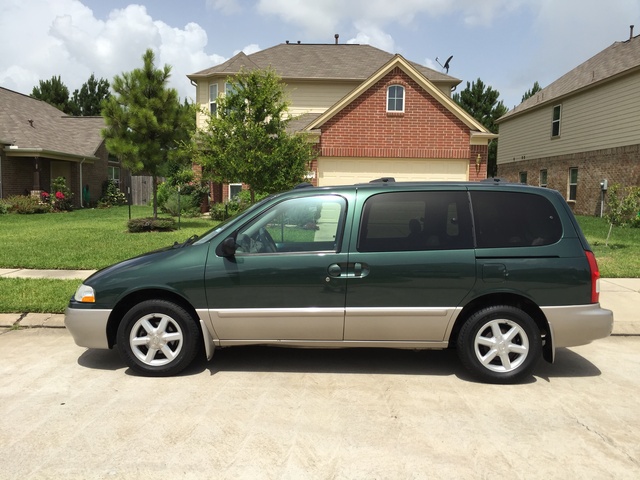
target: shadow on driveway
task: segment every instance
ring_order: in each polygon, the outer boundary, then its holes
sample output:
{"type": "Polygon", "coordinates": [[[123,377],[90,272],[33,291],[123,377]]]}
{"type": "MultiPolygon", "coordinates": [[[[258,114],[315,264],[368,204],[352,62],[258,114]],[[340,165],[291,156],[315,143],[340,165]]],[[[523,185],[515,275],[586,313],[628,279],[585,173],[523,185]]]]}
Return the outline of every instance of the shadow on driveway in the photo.
{"type": "MultiPolygon", "coordinates": [[[[196,375],[208,370],[212,376],[220,372],[280,372],[387,375],[456,376],[462,380],[472,382],[476,381],[459,362],[455,350],[402,350],[369,348],[365,349],[303,349],[262,346],[216,348],[213,359],[208,363],[201,354],[180,376],[196,375]]],[[[541,359],[534,371],[534,376],[521,383],[533,383],[539,378],[548,382],[553,378],[580,377],[591,377],[598,376],[602,373],[594,364],[566,347],[556,351],[556,362],[552,365],[541,359]]],[[[116,350],[100,350],[88,349],[78,358],[78,364],[86,368],[113,371],[124,369],[127,375],[138,375],[127,367],[116,350]]]]}

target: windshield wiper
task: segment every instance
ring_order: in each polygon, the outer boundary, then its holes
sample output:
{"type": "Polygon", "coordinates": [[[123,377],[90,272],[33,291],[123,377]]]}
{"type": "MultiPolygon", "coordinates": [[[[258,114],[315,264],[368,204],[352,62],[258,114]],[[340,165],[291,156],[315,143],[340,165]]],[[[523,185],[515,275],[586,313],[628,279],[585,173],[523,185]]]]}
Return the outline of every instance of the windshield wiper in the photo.
{"type": "Polygon", "coordinates": [[[195,235],[190,236],[186,241],[182,243],[174,242],[173,247],[174,248],[181,248],[185,246],[189,245],[195,242],[199,237],[200,236],[193,234],[195,235]]]}

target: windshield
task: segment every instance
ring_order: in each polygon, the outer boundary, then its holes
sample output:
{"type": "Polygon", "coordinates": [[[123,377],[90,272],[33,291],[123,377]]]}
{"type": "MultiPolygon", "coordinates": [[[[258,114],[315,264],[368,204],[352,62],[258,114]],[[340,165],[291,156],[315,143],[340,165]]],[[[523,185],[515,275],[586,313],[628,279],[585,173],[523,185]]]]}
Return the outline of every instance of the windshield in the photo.
{"type": "Polygon", "coordinates": [[[230,217],[206,232],[193,244],[200,244],[205,243],[216,237],[228,224],[245,215],[248,215],[268,201],[272,199],[276,195],[271,195],[258,202],[254,204],[248,208],[230,217]]]}

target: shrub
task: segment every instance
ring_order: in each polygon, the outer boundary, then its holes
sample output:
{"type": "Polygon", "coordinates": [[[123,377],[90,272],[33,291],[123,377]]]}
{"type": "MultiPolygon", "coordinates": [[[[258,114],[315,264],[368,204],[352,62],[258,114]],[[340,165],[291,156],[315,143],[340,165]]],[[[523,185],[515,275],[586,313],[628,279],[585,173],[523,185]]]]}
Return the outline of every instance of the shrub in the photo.
{"type": "Polygon", "coordinates": [[[9,204],[4,200],[0,199],[0,215],[8,214],[9,210],[9,204]]]}
{"type": "Polygon", "coordinates": [[[128,231],[131,233],[135,233],[157,231],[172,231],[176,229],[175,222],[172,218],[136,218],[128,221],[128,231]]]}
{"type": "Polygon", "coordinates": [[[158,186],[158,206],[162,212],[175,216],[181,215],[194,217],[200,215],[200,205],[208,198],[209,190],[207,186],[198,184],[194,182],[187,184],[181,185],[179,194],[178,188],[166,182],[158,186]],[[180,207],[178,212],[178,194],[180,198],[180,207]]]}
{"type": "Polygon", "coordinates": [[[108,208],[112,206],[121,206],[127,204],[127,199],[125,194],[121,191],[113,180],[106,180],[102,186],[102,196],[98,203],[98,208],[108,208]]]}
{"type": "Polygon", "coordinates": [[[604,216],[610,225],[609,231],[604,245],[607,246],[614,226],[618,226],[622,227],[629,226],[634,227],[640,225],[640,187],[631,187],[623,188],[616,184],[610,187],[607,196],[607,211],[604,216]]]}
{"type": "Polygon", "coordinates": [[[48,203],[41,202],[37,197],[27,196],[18,196],[9,197],[6,201],[10,212],[21,214],[34,214],[51,212],[52,206],[48,203]]]}
{"type": "Polygon", "coordinates": [[[73,208],[72,202],[73,194],[66,184],[66,181],[64,177],[57,177],[52,183],[52,194],[48,197],[52,207],[53,211],[59,212],[66,211],[71,211],[73,208]]]}

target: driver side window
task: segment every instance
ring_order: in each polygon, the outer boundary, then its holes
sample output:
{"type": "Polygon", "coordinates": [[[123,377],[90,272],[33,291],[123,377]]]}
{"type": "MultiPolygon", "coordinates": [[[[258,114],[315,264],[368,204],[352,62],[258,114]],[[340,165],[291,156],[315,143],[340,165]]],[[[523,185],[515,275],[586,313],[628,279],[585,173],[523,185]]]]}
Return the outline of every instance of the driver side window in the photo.
{"type": "Polygon", "coordinates": [[[267,211],[239,230],[236,239],[237,248],[236,255],[251,254],[338,251],[346,205],[344,198],[333,195],[324,195],[315,197],[291,199],[283,201],[267,211]]]}

